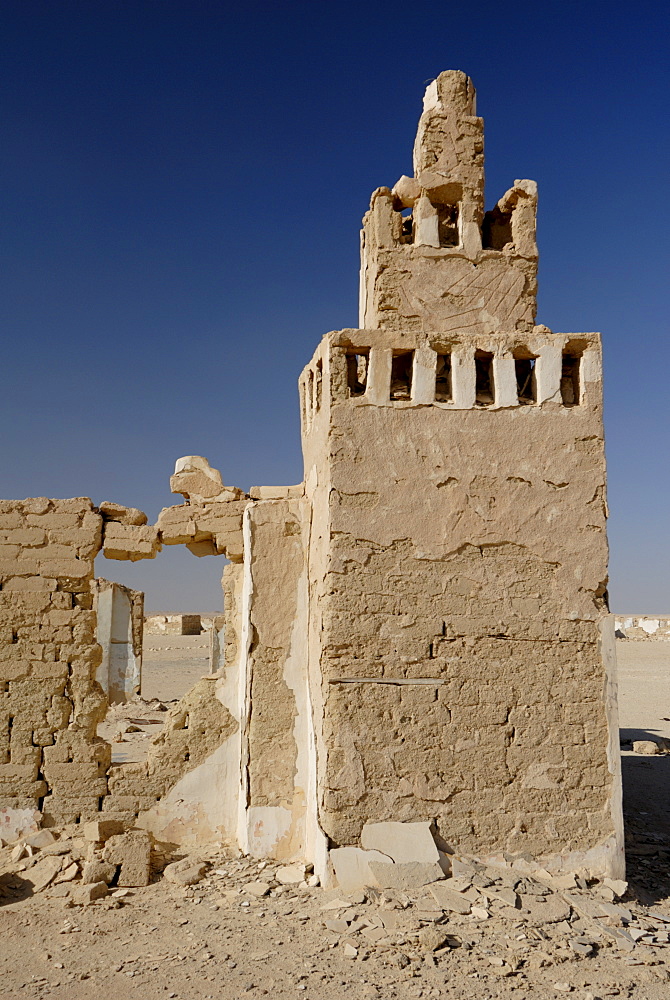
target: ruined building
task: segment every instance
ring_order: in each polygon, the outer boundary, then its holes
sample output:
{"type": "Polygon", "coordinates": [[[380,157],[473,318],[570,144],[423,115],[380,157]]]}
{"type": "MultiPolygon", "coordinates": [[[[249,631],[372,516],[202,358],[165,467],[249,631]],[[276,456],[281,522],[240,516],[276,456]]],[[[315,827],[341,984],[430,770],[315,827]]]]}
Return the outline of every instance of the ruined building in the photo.
{"type": "Polygon", "coordinates": [[[324,879],[332,875],[333,848],[359,847],[365,822],[432,820],[443,847],[490,859],[533,858],[549,869],[585,866],[598,873],[622,874],[623,860],[613,627],[606,604],[607,556],[600,339],[596,333],[556,333],[535,323],[537,252],[535,238],[536,184],[519,179],[488,213],[484,208],[483,120],[476,115],[473,83],[461,72],[444,72],[427,88],[414,149],[414,176],[375,190],[362,232],[360,328],[326,334],[299,380],[305,474],[300,487],[229,489],[202,458],[180,461],[171,486],[186,502],[163,511],[154,527],[136,510],[82,499],[5,502],[0,509],[2,600],[0,805],[40,808],[47,824],[88,819],[99,812],[150,829],[159,840],[186,843],[226,838],[251,854],[310,860],[324,879]],[[146,764],[109,766],[109,747],[95,735],[106,701],[96,677],[100,659],[91,589],[94,556],[101,548],[111,558],[152,558],[167,544],[185,544],[198,556],[225,554],[225,666],[203,681],[174,709],[146,764]]]}

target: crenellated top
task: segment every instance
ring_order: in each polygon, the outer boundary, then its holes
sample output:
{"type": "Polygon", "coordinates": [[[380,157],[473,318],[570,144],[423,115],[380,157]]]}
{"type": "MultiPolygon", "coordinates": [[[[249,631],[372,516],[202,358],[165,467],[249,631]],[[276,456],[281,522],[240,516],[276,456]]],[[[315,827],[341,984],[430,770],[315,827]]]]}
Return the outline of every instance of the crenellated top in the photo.
{"type": "Polygon", "coordinates": [[[568,411],[588,416],[602,406],[601,337],[596,333],[554,333],[540,324],[527,336],[503,332],[487,338],[454,337],[428,340],[408,334],[391,337],[381,330],[342,330],[326,335],[299,379],[303,433],[329,426],[333,407],[341,404],[406,409],[429,406],[447,411],[470,410],[498,411],[525,408],[528,414],[568,411]]]}
{"type": "Polygon", "coordinates": [[[535,233],[537,186],[532,180],[517,180],[490,212],[484,212],[484,151],[483,120],[475,114],[475,92],[471,80],[461,71],[445,71],[427,88],[414,147],[414,177],[402,176],[392,188],[382,187],[373,192],[370,209],[364,219],[361,246],[361,283],[360,326],[392,330],[408,328],[431,335],[460,330],[486,336],[500,330],[530,331],[534,325],[537,260],[535,233]]]}

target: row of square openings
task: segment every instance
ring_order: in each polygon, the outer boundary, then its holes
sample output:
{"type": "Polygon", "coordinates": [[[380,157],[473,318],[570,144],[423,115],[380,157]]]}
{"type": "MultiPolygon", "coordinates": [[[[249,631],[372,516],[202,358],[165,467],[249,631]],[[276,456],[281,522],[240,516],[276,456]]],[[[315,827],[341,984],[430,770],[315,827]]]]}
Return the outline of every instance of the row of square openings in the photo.
{"type": "MultiPolygon", "coordinates": [[[[483,249],[501,250],[508,244],[513,242],[511,218],[512,212],[503,212],[496,206],[493,210],[485,213],[481,229],[483,249]]],[[[434,205],[438,219],[438,238],[440,247],[458,247],[461,243],[459,220],[460,207],[457,203],[452,205],[434,205]]],[[[412,209],[407,209],[402,212],[402,226],[400,244],[412,244],[414,240],[414,222],[412,209]]]]}
{"type": "MultiPolygon", "coordinates": [[[[537,357],[525,348],[519,348],[513,353],[515,368],[518,405],[533,405],[537,403],[536,366],[537,357]]],[[[392,360],[389,399],[394,400],[411,400],[414,371],[414,350],[393,351],[392,360]]],[[[475,353],[475,405],[479,407],[492,406],[495,402],[495,385],[492,353],[477,349],[475,353]]],[[[563,353],[560,386],[562,405],[570,407],[580,403],[580,369],[581,355],[567,351],[563,353]]],[[[350,397],[363,397],[367,388],[369,361],[369,349],[347,352],[347,380],[350,397]]],[[[436,402],[449,402],[453,401],[452,380],[452,354],[437,352],[435,374],[435,393],[434,398],[436,402]]]]}

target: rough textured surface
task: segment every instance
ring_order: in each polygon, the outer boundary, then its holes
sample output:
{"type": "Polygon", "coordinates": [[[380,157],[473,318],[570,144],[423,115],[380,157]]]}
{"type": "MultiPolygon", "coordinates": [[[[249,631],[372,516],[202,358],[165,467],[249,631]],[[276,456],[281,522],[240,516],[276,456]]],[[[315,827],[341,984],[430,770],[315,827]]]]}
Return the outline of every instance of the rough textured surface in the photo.
{"type": "Polygon", "coordinates": [[[319,823],[333,844],[357,844],[365,822],[435,820],[444,844],[479,854],[536,855],[566,865],[585,858],[599,870],[622,870],[620,779],[611,743],[616,737],[611,629],[606,603],[607,555],[600,346],[598,334],[557,334],[534,324],[536,251],[534,240],[535,185],[518,181],[487,220],[482,212],[481,120],[472,117],[473,87],[463,74],[447,73],[429,88],[415,148],[415,179],[402,181],[397,195],[381,188],[364,223],[361,316],[366,328],[327,335],[301,378],[306,492],[312,503],[310,670],[317,721],[319,823]],[[456,206],[456,232],[441,235],[446,204],[456,206]],[[415,198],[412,232],[402,232],[401,209],[415,198]]]}
{"type": "Polygon", "coordinates": [[[95,617],[91,589],[94,558],[100,548],[102,519],[88,499],[51,500],[37,497],[26,501],[0,501],[0,716],[0,806],[42,808],[45,822],[51,824],[92,817],[107,790],[106,771],[110,758],[109,747],[96,738],[96,727],[106,710],[105,697],[95,678],[102,651],[95,641],[95,617]]]}
{"type": "Polygon", "coordinates": [[[237,723],[215,694],[216,678],[202,678],[168,714],[162,730],[154,740],[146,762],[141,763],[114,765],[109,770],[109,793],[103,804],[104,813],[119,819],[131,820],[144,811],[152,808],[182,777],[202,764],[227,738],[237,727],[237,723]]]}

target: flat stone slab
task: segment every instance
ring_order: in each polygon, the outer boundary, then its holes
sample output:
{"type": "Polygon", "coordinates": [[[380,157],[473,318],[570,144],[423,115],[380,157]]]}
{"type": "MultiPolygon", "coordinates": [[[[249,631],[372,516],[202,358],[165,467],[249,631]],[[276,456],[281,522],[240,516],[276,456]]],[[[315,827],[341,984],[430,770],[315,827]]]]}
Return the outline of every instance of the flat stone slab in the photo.
{"type": "Polygon", "coordinates": [[[367,886],[376,886],[380,885],[370,866],[373,861],[379,868],[392,865],[392,860],[381,852],[374,850],[366,850],[356,847],[344,847],[331,850],[329,854],[335,873],[338,885],[342,890],[347,891],[363,888],[367,886]]]}
{"type": "Polygon", "coordinates": [[[404,823],[400,822],[382,822],[380,823],[365,823],[361,833],[361,843],[364,848],[379,851],[388,856],[396,863],[435,863],[439,861],[439,851],[434,841],[429,822],[404,823]]]}
{"type": "Polygon", "coordinates": [[[450,888],[445,884],[436,883],[430,886],[430,892],[439,906],[444,910],[461,914],[469,914],[471,910],[471,902],[460,893],[450,888]]]}
{"type": "Polygon", "coordinates": [[[418,890],[424,886],[445,878],[444,873],[438,863],[420,863],[416,862],[384,864],[377,861],[370,861],[370,868],[379,886],[383,888],[400,890],[411,893],[418,890]]]}

